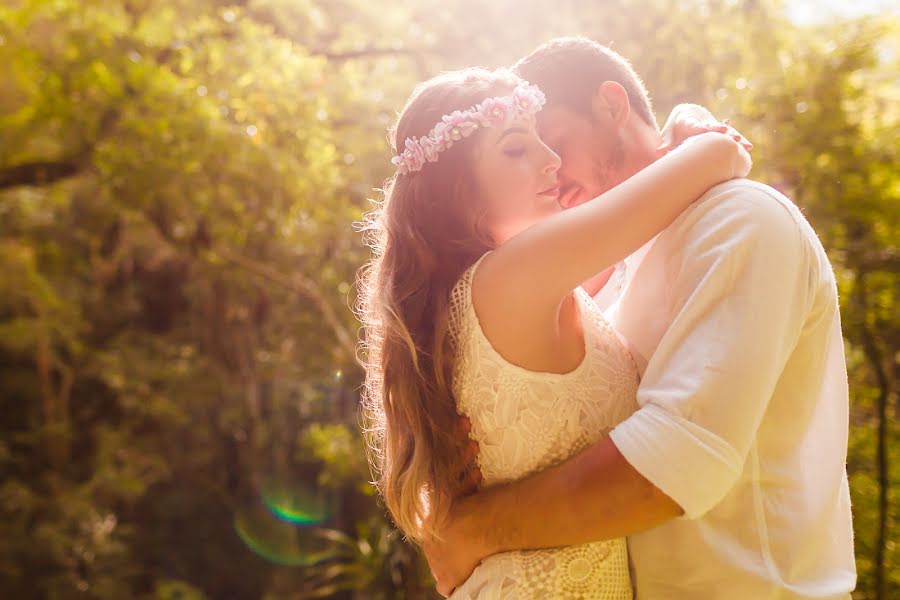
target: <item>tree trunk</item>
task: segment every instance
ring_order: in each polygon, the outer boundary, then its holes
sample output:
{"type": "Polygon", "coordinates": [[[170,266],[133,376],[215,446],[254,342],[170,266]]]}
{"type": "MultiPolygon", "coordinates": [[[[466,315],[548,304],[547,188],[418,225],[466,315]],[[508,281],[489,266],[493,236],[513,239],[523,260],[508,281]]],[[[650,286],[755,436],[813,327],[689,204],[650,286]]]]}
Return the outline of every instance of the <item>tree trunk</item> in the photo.
{"type": "Polygon", "coordinates": [[[878,499],[878,529],[874,552],[875,600],[885,599],[885,551],[887,542],[888,502],[890,482],[887,452],[888,422],[887,409],[891,386],[881,349],[866,319],[868,308],[868,297],[866,287],[865,270],[857,273],[855,291],[855,298],[860,317],[859,333],[865,357],[875,376],[878,392],[876,411],[878,416],[876,440],[876,457],[879,494],[878,499]]]}

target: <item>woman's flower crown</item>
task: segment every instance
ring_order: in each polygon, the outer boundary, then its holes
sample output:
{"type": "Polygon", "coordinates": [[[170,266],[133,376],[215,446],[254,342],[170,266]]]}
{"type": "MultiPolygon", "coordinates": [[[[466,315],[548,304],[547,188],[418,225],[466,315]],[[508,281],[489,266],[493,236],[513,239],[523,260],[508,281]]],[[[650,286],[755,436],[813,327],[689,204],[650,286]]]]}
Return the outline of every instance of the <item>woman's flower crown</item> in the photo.
{"type": "Polygon", "coordinates": [[[442,117],[441,121],[426,135],[417,139],[406,138],[404,151],[392,158],[398,174],[402,175],[421,170],[426,162],[436,162],[440,152],[450,148],[456,142],[471,135],[480,128],[500,126],[515,119],[536,114],[545,104],[545,96],[538,87],[522,80],[508,96],[490,98],[465,111],[456,111],[442,117]]]}

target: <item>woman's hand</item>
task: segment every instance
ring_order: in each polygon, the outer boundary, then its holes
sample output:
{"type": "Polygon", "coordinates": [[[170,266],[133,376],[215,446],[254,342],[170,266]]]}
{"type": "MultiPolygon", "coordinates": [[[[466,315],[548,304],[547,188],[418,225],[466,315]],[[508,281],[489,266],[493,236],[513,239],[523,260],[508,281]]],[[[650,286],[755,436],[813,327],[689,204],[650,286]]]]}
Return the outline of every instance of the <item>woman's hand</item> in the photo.
{"type": "Polygon", "coordinates": [[[673,156],[682,152],[691,154],[690,159],[706,166],[707,173],[714,176],[720,183],[736,178],[743,178],[748,175],[752,167],[752,160],[745,146],[730,135],[717,132],[702,132],[687,139],[673,152],[673,156]]]}
{"type": "Polygon", "coordinates": [[[680,104],[674,108],[661,132],[662,142],[658,149],[659,156],[664,155],[691,137],[710,132],[722,133],[731,137],[748,151],[752,150],[752,144],[726,120],[720,122],[704,107],[693,104],[680,104]]]}

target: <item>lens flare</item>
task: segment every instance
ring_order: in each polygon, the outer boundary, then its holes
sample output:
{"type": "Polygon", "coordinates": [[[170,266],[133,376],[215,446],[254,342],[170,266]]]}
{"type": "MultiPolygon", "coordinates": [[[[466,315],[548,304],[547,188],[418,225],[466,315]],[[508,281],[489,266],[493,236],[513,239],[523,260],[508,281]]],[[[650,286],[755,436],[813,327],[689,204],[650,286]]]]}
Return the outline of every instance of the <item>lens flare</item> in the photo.
{"type": "Polygon", "coordinates": [[[292,567],[313,565],[335,557],[335,553],[330,542],[321,536],[316,534],[316,530],[310,527],[304,527],[289,523],[277,516],[261,501],[241,508],[236,511],[234,525],[237,534],[247,547],[260,557],[279,565],[292,567]]]}
{"type": "Polygon", "coordinates": [[[262,500],[272,513],[281,519],[290,523],[305,525],[320,524],[329,518],[328,505],[324,494],[314,488],[305,487],[301,484],[297,483],[286,484],[277,482],[269,482],[262,488],[262,500]]]}

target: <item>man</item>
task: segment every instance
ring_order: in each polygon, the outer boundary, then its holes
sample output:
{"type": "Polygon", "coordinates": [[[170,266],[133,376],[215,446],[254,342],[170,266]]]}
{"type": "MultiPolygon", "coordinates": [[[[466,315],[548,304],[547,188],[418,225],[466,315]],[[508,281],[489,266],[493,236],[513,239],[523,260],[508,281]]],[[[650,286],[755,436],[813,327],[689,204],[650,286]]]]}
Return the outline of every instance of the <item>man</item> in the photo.
{"type": "MultiPolygon", "coordinates": [[[[440,539],[424,547],[441,593],[450,594],[486,556],[499,552],[571,545],[627,536],[637,598],[654,600],[847,598],[856,584],[847,471],[848,392],[835,280],[823,248],[799,210],[775,190],[753,181],[737,180],[712,188],[660,235],[617,268],[598,298],[614,302],[606,316],[625,339],[643,375],[638,394],[639,410],[598,443],[565,462],[526,479],[458,499],[440,539]]],[[[543,89],[548,102],[538,119],[542,137],[561,157],[561,202],[566,208],[593,198],[655,161],[661,141],[645,88],[624,58],[584,38],[564,38],[544,44],[515,66],[520,75],[543,89]]]]}

